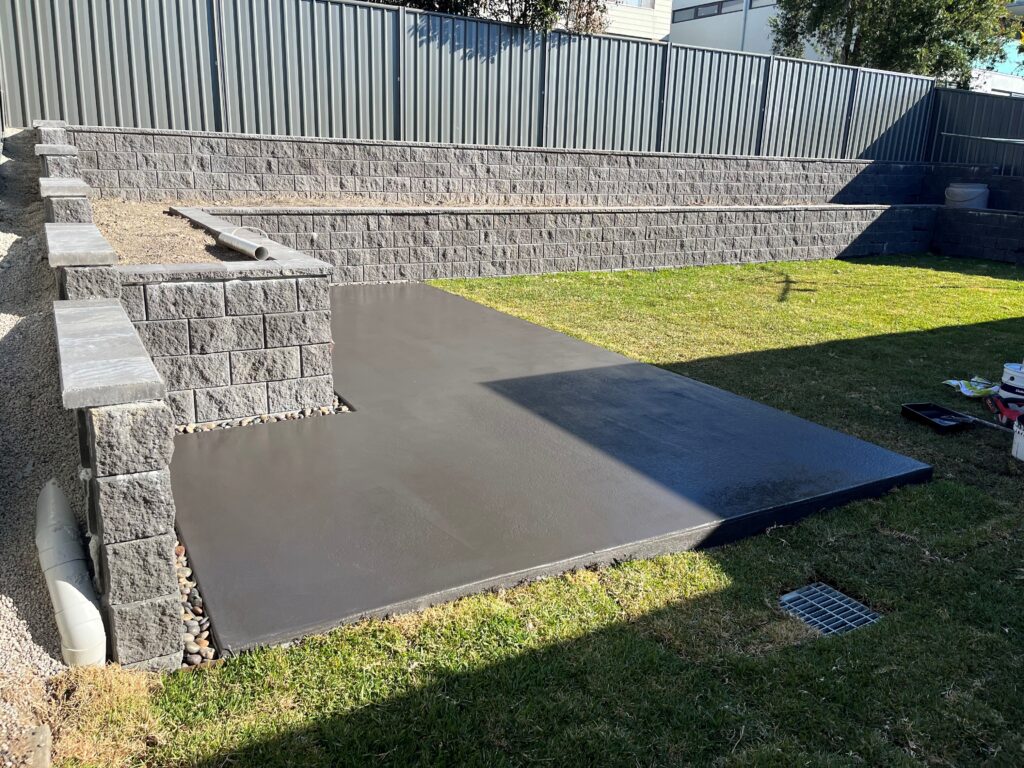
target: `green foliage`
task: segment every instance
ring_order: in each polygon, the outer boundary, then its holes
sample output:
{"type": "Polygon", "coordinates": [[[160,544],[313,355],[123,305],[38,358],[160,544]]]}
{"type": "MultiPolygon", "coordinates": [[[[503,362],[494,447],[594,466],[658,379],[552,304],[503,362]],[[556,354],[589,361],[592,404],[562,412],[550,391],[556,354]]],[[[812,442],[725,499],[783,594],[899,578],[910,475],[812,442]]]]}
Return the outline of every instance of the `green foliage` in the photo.
{"type": "MultiPolygon", "coordinates": [[[[568,31],[590,34],[599,34],[606,29],[606,4],[604,0],[400,0],[397,4],[416,9],[513,23],[543,31],[552,30],[560,21],[568,31]]],[[[382,0],[391,4],[396,4],[391,0],[382,0]]]]}
{"type": "Polygon", "coordinates": [[[800,57],[806,44],[838,63],[934,76],[967,87],[972,68],[976,63],[993,63],[1006,58],[1002,47],[1020,33],[1020,21],[1007,13],[1005,0],[778,0],[779,13],[772,23],[776,52],[800,57]]]}

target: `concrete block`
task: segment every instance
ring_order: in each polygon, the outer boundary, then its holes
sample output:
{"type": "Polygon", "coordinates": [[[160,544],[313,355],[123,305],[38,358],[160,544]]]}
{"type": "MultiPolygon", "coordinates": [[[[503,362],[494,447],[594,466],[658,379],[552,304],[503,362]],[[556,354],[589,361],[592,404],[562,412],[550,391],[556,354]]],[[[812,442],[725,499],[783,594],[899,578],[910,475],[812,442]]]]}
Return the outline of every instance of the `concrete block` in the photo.
{"type": "Polygon", "coordinates": [[[189,320],[191,347],[193,353],[207,353],[253,349],[260,349],[264,347],[263,317],[259,315],[189,320]]]}
{"type": "Polygon", "coordinates": [[[42,125],[36,128],[38,140],[39,144],[68,144],[68,137],[66,129],[61,125],[55,123],[48,125],[42,125]]]}
{"type": "Polygon", "coordinates": [[[157,673],[164,672],[172,672],[180,669],[183,657],[182,652],[175,652],[170,654],[152,659],[132,663],[122,664],[121,666],[126,669],[157,673]]]}
{"type": "Polygon", "coordinates": [[[253,383],[198,390],[195,392],[196,408],[196,420],[202,422],[259,415],[268,413],[267,385],[263,383],[253,383]]]}
{"type": "Polygon", "coordinates": [[[121,303],[129,317],[134,322],[144,321],[146,317],[144,286],[140,285],[122,285],[120,299],[121,303]]]}
{"type": "Polygon", "coordinates": [[[98,298],[117,299],[121,297],[121,285],[119,276],[114,268],[106,267],[68,267],[62,271],[62,295],[69,300],[81,300],[98,298]]]}
{"type": "Polygon", "coordinates": [[[152,537],[101,545],[101,557],[102,571],[101,582],[104,586],[106,599],[113,605],[161,597],[178,591],[174,557],[175,537],[172,532],[152,537]]]}
{"type": "Polygon", "coordinates": [[[320,376],[267,383],[268,403],[269,412],[275,413],[327,406],[331,404],[335,395],[332,376],[320,376]]]}
{"type": "Polygon", "coordinates": [[[227,353],[217,353],[154,358],[153,363],[163,378],[169,391],[225,386],[230,384],[229,358],[227,353]]]}
{"type": "Polygon", "coordinates": [[[161,597],[118,605],[110,605],[107,612],[113,661],[126,665],[183,653],[183,626],[181,620],[181,607],[176,589],[174,594],[161,597]]]}
{"type": "Polygon", "coordinates": [[[175,391],[167,393],[165,401],[171,410],[173,420],[175,425],[187,425],[196,421],[195,412],[194,390],[185,390],[183,391],[175,391]]]}
{"type": "Polygon", "coordinates": [[[298,307],[299,311],[320,310],[330,310],[330,280],[326,278],[301,278],[297,280],[298,294],[298,307]]]}
{"type": "Polygon", "coordinates": [[[231,384],[241,384],[297,378],[301,376],[300,352],[298,347],[284,347],[281,348],[234,352],[230,353],[231,371],[231,384]]]}
{"type": "Polygon", "coordinates": [[[170,408],[162,401],[149,401],[86,409],[84,413],[93,472],[98,477],[157,471],[169,466],[173,451],[173,420],[170,408]]]}
{"type": "Polygon", "coordinates": [[[93,220],[91,204],[87,197],[68,197],[66,198],[47,198],[44,202],[44,213],[46,222],[59,223],[91,223],[93,220]]]}
{"type": "Polygon", "coordinates": [[[328,375],[332,374],[332,361],[333,343],[310,345],[301,347],[301,376],[306,377],[328,375]]]}
{"type": "Polygon", "coordinates": [[[77,156],[61,155],[47,155],[40,158],[41,173],[44,178],[80,178],[80,166],[77,156]]]}
{"type": "Polygon", "coordinates": [[[135,326],[147,350],[152,357],[186,355],[190,353],[188,320],[166,320],[164,321],[151,321],[137,322],[135,326]]]}
{"type": "Polygon", "coordinates": [[[191,318],[203,318],[224,316],[225,310],[224,283],[220,282],[192,282],[172,283],[168,282],[146,285],[147,319],[152,320],[191,318]]]}
{"type": "Polygon", "coordinates": [[[54,301],[54,314],[60,369],[62,400],[66,409],[111,405],[137,401],[162,399],[166,389],[160,376],[120,303],[110,298],[82,301],[54,301]]]}
{"type": "Polygon", "coordinates": [[[255,315],[269,313],[283,313],[297,311],[296,279],[270,279],[268,280],[233,280],[225,283],[226,307],[227,315],[255,315]]]}
{"type": "Polygon", "coordinates": [[[114,250],[93,224],[68,224],[46,223],[44,229],[50,267],[113,265],[117,262],[117,256],[114,250]]]}
{"type": "Polygon", "coordinates": [[[331,341],[330,314],[325,311],[312,311],[267,315],[265,319],[266,344],[268,348],[325,343],[331,341]]]}

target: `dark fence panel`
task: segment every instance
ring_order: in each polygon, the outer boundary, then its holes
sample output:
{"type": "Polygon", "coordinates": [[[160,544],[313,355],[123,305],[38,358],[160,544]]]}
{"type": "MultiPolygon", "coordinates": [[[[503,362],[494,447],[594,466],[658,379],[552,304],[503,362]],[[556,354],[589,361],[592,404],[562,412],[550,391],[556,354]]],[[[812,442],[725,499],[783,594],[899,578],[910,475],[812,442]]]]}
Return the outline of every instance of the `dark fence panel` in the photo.
{"type": "Polygon", "coordinates": [[[931,126],[931,159],[938,162],[983,164],[997,166],[1003,175],[1024,176],[1024,99],[941,88],[935,90],[931,126]]]}

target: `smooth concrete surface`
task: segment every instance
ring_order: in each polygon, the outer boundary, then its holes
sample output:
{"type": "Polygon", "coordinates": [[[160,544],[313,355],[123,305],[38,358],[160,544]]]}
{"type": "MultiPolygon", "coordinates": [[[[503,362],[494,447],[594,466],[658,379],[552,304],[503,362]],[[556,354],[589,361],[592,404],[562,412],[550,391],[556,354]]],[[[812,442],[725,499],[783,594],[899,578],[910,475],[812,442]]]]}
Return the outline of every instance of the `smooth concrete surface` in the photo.
{"type": "Polygon", "coordinates": [[[118,259],[115,251],[93,223],[45,223],[44,228],[50,267],[114,265],[118,259]]]}
{"type": "Polygon", "coordinates": [[[54,318],[58,351],[62,401],[65,408],[80,408],[113,405],[146,400],[162,399],[166,393],[166,387],[129,317],[119,301],[114,298],[54,302],[54,318]]]}
{"type": "Polygon", "coordinates": [[[39,179],[39,185],[40,195],[43,199],[52,198],[83,197],[89,198],[93,196],[93,189],[80,178],[56,178],[44,177],[39,179]]]}
{"type": "Polygon", "coordinates": [[[757,403],[499,313],[424,285],[341,286],[333,290],[334,376],[339,393],[355,407],[355,413],[180,436],[171,468],[178,523],[222,648],[229,652],[290,639],[361,617],[407,610],[482,589],[578,566],[723,542],[845,502],[931,477],[929,466],[757,403]]]}

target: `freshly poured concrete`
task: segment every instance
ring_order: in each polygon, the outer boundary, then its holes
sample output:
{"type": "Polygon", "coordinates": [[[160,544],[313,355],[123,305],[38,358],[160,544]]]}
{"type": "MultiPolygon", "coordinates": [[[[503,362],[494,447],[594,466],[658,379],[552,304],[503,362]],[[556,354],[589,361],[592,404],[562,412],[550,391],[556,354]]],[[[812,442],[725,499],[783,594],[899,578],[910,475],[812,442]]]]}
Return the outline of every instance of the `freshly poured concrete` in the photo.
{"type": "Polygon", "coordinates": [[[183,436],[176,441],[172,478],[180,528],[221,643],[228,652],[287,640],[367,615],[407,610],[491,586],[582,565],[724,542],[829,507],[931,476],[924,464],[720,390],[515,319],[423,285],[346,286],[334,289],[335,384],[356,413],[183,436]]]}

